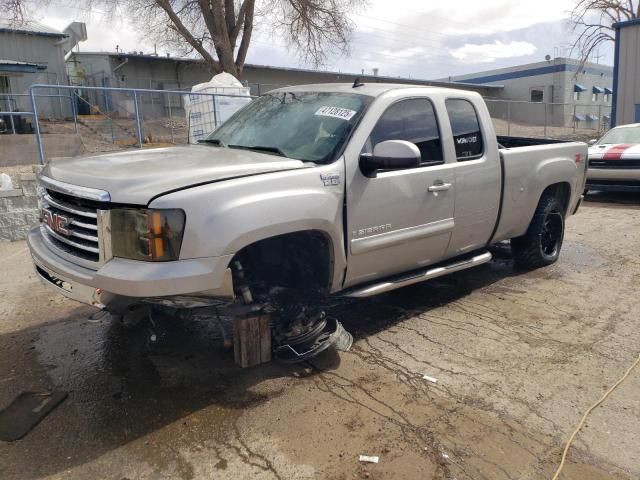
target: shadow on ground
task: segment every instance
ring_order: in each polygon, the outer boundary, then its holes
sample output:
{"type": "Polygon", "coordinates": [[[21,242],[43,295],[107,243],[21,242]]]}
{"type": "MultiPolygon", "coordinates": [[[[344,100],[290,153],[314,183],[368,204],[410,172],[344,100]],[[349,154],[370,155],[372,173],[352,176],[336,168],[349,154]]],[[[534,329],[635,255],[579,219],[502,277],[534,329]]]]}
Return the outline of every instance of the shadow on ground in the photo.
{"type": "MultiPolygon", "coordinates": [[[[94,322],[87,321],[93,310],[84,307],[73,310],[66,318],[46,322],[36,327],[0,336],[0,376],[3,384],[2,403],[6,404],[21,391],[58,389],[69,392],[69,399],[21,441],[2,445],[1,477],[32,478],[55,474],[85,463],[183,418],[185,430],[194,444],[209,438],[225,443],[225,433],[244,410],[282,395],[287,384],[280,381],[274,389],[254,388],[266,379],[283,378],[297,383],[297,376],[314,375],[309,366],[316,372],[336,369],[341,362],[338,353],[328,352],[307,365],[286,366],[274,362],[249,369],[240,369],[233,362],[232,350],[224,348],[218,326],[203,319],[158,319],[154,333],[160,337],[157,343],[149,342],[150,332],[145,328],[129,329],[107,318],[94,322]],[[199,426],[192,425],[187,418],[197,411],[199,426]]],[[[418,313],[423,313],[465,296],[473,291],[515,274],[505,248],[498,248],[494,253],[497,259],[484,266],[366,300],[338,300],[329,309],[358,340],[366,338],[418,313]]],[[[148,460],[161,463],[162,457],[148,460]]]]}
{"type": "Polygon", "coordinates": [[[617,205],[624,205],[626,209],[631,205],[637,205],[640,209],[640,192],[609,192],[593,191],[585,195],[585,202],[589,202],[589,206],[609,208],[614,207],[617,205]]]}

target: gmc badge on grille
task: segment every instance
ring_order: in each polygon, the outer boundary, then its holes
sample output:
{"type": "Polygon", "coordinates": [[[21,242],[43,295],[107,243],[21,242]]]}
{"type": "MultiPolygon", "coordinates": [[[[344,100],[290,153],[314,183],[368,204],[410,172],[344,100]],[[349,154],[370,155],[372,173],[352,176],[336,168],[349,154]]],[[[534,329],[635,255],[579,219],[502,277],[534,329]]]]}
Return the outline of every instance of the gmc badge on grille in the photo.
{"type": "Polygon", "coordinates": [[[59,233],[65,235],[69,235],[71,234],[70,230],[66,228],[71,222],[69,218],[59,214],[46,209],[41,209],[41,221],[50,227],[54,232],[59,233]]]}

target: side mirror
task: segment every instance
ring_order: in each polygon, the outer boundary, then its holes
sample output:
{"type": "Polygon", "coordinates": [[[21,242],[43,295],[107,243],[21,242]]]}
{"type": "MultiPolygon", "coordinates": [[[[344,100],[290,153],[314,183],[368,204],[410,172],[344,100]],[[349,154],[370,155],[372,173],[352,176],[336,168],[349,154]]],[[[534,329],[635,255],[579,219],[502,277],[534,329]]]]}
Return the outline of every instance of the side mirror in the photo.
{"type": "Polygon", "coordinates": [[[361,154],[360,159],[360,168],[364,175],[368,177],[374,177],[377,170],[392,170],[399,169],[416,168],[420,166],[421,159],[421,155],[420,151],[416,145],[408,141],[400,140],[389,140],[376,144],[373,150],[373,154],[361,154]]]}
{"type": "Polygon", "coordinates": [[[597,143],[597,139],[592,139],[588,141],[588,145],[591,146],[595,145],[597,143]]]}

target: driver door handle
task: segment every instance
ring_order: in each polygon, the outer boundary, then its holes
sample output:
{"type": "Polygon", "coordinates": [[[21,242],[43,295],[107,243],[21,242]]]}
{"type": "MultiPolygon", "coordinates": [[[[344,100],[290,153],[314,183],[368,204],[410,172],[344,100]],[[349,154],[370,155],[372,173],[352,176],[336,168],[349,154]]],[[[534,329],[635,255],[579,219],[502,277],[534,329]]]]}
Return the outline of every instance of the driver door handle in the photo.
{"type": "Polygon", "coordinates": [[[449,190],[451,188],[452,184],[448,183],[436,183],[428,187],[428,191],[431,192],[437,192],[449,190]]]}

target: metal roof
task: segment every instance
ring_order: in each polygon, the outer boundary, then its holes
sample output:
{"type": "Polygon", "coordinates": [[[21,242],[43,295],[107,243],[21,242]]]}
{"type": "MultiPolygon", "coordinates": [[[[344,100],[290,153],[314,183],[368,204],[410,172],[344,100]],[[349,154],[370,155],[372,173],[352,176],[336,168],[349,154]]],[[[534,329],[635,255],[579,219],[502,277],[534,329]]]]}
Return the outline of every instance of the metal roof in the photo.
{"type": "Polygon", "coordinates": [[[0,32],[4,32],[19,33],[53,37],[58,38],[65,38],[67,35],[53,28],[47,26],[38,22],[32,21],[13,22],[7,19],[0,18],[0,32]]]}
{"type": "MultiPolygon", "coordinates": [[[[339,76],[351,78],[359,77],[364,82],[396,83],[401,84],[410,84],[420,86],[438,86],[450,88],[480,90],[500,90],[504,89],[504,85],[494,84],[477,84],[460,81],[429,80],[416,78],[396,77],[346,72],[341,72],[288,67],[271,66],[248,63],[244,65],[244,69],[262,69],[274,71],[339,76]]],[[[159,55],[118,52],[72,52],[71,56],[80,55],[78,56],[89,55],[104,56],[135,59],[144,59],[148,60],[204,63],[203,59],[176,57],[171,57],[159,55]]]]}
{"type": "Polygon", "coordinates": [[[5,59],[0,59],[0,72],[6,72],[29,73],[34,73],[40,70],[45,70],[47,67],[47,65],[31,63],[5,59]]]}

